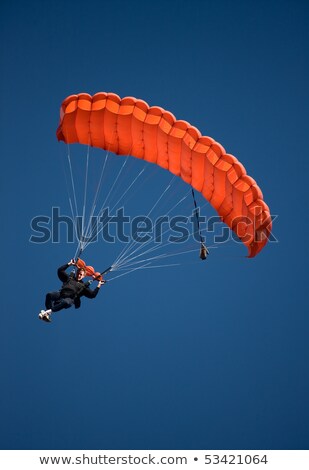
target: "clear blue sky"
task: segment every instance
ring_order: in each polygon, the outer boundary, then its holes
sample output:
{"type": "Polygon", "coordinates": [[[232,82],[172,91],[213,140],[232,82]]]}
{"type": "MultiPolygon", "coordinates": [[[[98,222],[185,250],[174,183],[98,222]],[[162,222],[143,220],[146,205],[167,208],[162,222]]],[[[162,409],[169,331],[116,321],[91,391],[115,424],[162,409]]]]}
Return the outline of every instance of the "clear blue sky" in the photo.
{"type": "MultiPolygon", "coordinates": [[[[0,446],[6,449],[309,449],[308,307],[306,279],[308,191],[308,3],[304,1],[136,1],[1,1],[0,14],[1,71],[1,247],[2,281],[0,343],[1,378],[0,399],[0,446]],[[270,243],[256,259],[247,260],[245,248],[234,244],[224,257],[224,249],[213,250],[207,264],[191,263],[168,269],[141,271],[105,285],[96,301],[84,301],[82,309],[60,312],[50,325],[38,321],[37,312],[43,307],[45,292],[59,288],[55,269],[74,254],[68,244],[30,244],[30,220],[38,214],[50,214],[53,205],[69,211],[61,160],[65,154],[64,145],[57,142],[55,135],[61,101],[71,93],[109,91],[125,96],[136,96],[173,112],[180,119],[185,119],[223,144],[227,151],[237,156],[261,187],[272,213],[278,215],[273,231],[280,243],[270,243]]],[[[109,247],[101,246],[91,260],[108,257],[109,247]]],[[[153,188],[143,193],[146,203],[153,188]]]]}

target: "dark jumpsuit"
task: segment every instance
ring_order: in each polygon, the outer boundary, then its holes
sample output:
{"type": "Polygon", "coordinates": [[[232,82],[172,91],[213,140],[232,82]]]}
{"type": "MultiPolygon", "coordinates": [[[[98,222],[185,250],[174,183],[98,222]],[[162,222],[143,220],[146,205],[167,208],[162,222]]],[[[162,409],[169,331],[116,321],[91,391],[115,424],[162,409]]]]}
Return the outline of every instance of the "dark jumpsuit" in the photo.
{"type": "Polygon", "coordinates": [[[75,308],[79,308],[81,303],[79,299],[83,296],[91,299],[95,298],[98,293],[99,289],[97,286],[94,290],[88,288],[83,281],[77,281],[75,277],[67,274],[66,271],[69,265],[67,264],[60,267],[59,268],[57,273],[59,278],[63,283],[63,284],[60,290],[61,291],[51,292],[46,295],[45,306],[47,310],[51,309],[53,312],[57,312],[63,309],[69,308],[73,305],[75,305],[75,308]]]}

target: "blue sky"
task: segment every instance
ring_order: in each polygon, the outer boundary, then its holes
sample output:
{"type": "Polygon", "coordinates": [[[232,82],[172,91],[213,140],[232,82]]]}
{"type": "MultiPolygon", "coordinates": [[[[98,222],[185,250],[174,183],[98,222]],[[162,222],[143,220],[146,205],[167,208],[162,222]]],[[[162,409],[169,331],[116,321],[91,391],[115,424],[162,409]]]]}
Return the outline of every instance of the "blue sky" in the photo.
{"type": "MultiPolygon", "coordinates": [[[[106,1],[30,1],[1,2],[1,114],[2,282],[0,343],[1,357],[0,443],[6,449],[308,449],[309,436],[308,377],[308,305],[306,289],[308,186],[308,160],[306,155],[308,128],[308,3],[301,1],[106,1]],[[53,207],[60,207],[64,214],[69,211],[62,161],[66,156],[65,146],[57,141],[55,134],[61,101],[68,95],[81,92],[93,93],[103,91],[142,98],[151,105],[160,105],[217,140],[241,161],[260,186],[273,215],[278,215],[273,232],[279,243],[271,243],[254,259],[247,260],[245,248],[235,243],[213,250],[206,264],[198,261],[198,252],[178,267],[136,272],[105,285],[96,301],[83,301],[82,309],[60,312],[50,326],[36,319],[47,291],[58,289],[57,267],[72,257],[76,248],[64,243],[30,244],[30,222],[36,215],[50,215],[53,207]]],[[[166,176],[159,172],[135,199],[151,206],[159,188],[166,186],[166,176]]],[[[103,244],[89,248],[89,263],[104,267],[116,247],[103,244]]],[[[207,206],[204,215],[214,214],[207,206]]]]}

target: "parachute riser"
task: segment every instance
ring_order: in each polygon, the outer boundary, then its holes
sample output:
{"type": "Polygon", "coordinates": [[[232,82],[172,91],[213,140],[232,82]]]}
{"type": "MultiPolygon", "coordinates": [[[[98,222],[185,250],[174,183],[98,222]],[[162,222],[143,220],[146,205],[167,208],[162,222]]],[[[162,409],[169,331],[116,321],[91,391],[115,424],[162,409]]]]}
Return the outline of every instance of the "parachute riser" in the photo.
{"type": "Polygon", "coordinates": [[[202,260],[206,260],[207,256],[209,255],[209,251],[207,248],[205,244],[205,241],[201,234],[200,224],[198,212],[199,212],[198,209],[197,205],[194,191],[193,187],[191,187],[193,200],[194,202],[196,219],[200,238],[201,245],[200,250],[200,259],[202,260]]]}

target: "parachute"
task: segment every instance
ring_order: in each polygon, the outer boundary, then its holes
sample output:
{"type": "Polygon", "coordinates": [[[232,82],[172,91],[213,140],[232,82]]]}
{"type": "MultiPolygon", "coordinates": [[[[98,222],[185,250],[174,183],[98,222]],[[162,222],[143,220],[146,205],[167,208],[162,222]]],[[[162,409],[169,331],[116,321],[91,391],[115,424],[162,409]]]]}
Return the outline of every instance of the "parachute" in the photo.
{"type": "Polygon", "coordinates": [[[232,154],[227,154],[223,146],[210,137],[203,136],[199,130],[184,120],[177,120],[172,113],[157,106],[149,106],[145,101],[132,97],[120,98],[117,94],[101,92],[92,96],[85,93],[69,96],[63,101],[60,111],[60,122],[57,131],[57,140],[69,143],[78,143],[100,148],[118,155],[129,155],[160,166],[180,178],[202,194],[218,213],[222,220],[240,239],[248,249],[248,257],[252,258],[258,254],[266,244],[270,236],[272,225],[269,208],[264,201],[262,192],[254,179],[247,174],[243,165],[232,154]]]}

